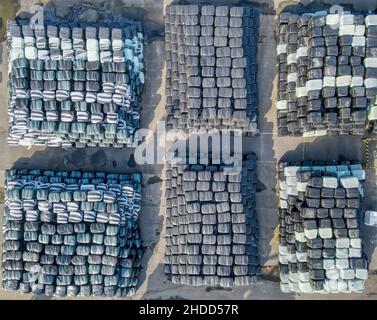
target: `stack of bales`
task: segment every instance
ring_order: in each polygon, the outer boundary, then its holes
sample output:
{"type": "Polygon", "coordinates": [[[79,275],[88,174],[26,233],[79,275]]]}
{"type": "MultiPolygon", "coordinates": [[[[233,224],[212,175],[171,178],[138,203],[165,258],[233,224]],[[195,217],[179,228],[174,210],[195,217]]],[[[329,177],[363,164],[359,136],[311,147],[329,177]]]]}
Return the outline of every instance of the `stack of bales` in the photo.
{"type": "Polygon", "coordinates": [[[165,38],[167,67],[166,96],[167,127],[177,129],[241,129],[250,134],[257,134],[257,122],[258,104],[256,78],[257,69],[256,60],[259,17],[257,9],[246,7],[233,7],[206,5],[202,6],[192,5],[172,5],[167,8],[165,23],[166,34],[165,38]]]}
{"type": "Polygon", "coordinates": [[[240,173],[227,175],[222,165],[191,165],[181,164],[169,166],[167,172],[167,217],[165,267],[165,272],[167,276],[173,283],[194,286],[216,286],[229,287],[253,284],[260,273],[258,250],[258,225],[255,209],[256,173],[256,155],[249,155],[243,162],[243,167],[240,173]]]}
{"type": "Polygon", "coordinates": [[[368,114],[368,119],[373,125],[374,131],[376,134],[377,130],[376,122],[377,120],[377,103],[376,99],[377,93],[377,15],[370,15],[365,19],[366,33],[366,50],[365,54],[366,68],[366,75],[368,79],[368,90],[371,96],[369,105],[368,114]]]}
{"type": "Polygon", "coordinates": [[[141,201],[141,174],[128,175],[82,172],[58,172],[34,170],[11,170],[6,172],[6,194],[3,232],[2,279],[2,287],[6,290],[17,290],[23,293],[27,293],[62,296],[127,296],[135,294],[141,262],[142,251],[138,219],[141,201]]]}
{"type": "Polygon", "coordinates": [[[363,252],[359,226],[360,220],[360,199],[363,195],[362,183],[365,178],[365,173],[360,164],[352,164],[347,161],[340,164],[330,163],[279,164],[280,200],[280,243],[279,252],[281,287],[283,292],[325,293],[350,292],[362,292],[368,275],[367,260],[363,252]]]}
{"type": "Polygon", "coordinates": [[[138,142],[137,131],[140,121],[139,112],[141,108],[141,94],[144,82],[143,51],[143,34],[136,24],[124,28],[90,27],[76,27],[49,25],[41,25],[32,30],[28,22],[9,21],[8,26],[9,76],[9,91],[10,99],[8,109],[10,127],[7,142],[12,145],[41,145],[71,147],[97,146],[110,147],[136,146],[138,142]]]}
{"type": "Polygon", "coordinates": [[[279,67],[279,90],[277,103],[279,135],[303,135],[309,136],[350,134],[355,135],[364,135],[367,117],[367,108],[375,104],[377,81],[377,57],[376,44],[377,16],[350,13],[330,14],[322,12],[301,14],[281,13],[279,17],[279,24],[277,33],[278,43],[277,51],[279,67]]]}

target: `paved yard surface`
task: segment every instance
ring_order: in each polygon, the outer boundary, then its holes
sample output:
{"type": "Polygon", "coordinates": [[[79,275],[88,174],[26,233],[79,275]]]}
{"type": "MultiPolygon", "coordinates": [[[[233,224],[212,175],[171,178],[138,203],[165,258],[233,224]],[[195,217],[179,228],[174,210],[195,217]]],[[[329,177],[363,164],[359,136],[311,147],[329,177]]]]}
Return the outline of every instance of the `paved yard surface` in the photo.
{"type": "MultiPolygon", "coordinates": [[[[164,238],[164,214],[165,208],[162,165],[133,166],[131,157],[133,149],[118,150],[95,148],[68,150],[34,147],[30,149],[7,146],[6,140],[8,124],[6,112],[7,98],[7,55],[5,43],[0,43],[0,100],[2,104],[0,111],[0,191],[3,192],[3,171],[13,166],[17,168],[39,168],[61,170],[66,169],[70,170],[79,169],[113,172],[123,172],[138,170],[143,173],[143,205],[141,217],[141,227],[145,248],[143,268],[137,295],[130,299],[331,299],[375,299],[377,292],[377,257],[375,248],[377,244],[377,229],[365,227],[363,231],[367,252],[371,262],[370,275],[365,293],[357,295],[293,295],[281,293],[277,276],[278,256],[276,174],[276,163],[282,160],[289,161],[320,160],[341,160],[345,159],[364,161],[364,150],[361,137],[277,138],[276,113],[274,106],[276,91],[275,47],[274,38],[275,14],[285,7],[299,1],[263,0],[250,1],[216,0],[207,2],[222,4],[252,3],[260,5],[261,13],[258,59],[259,70],[258,79],[260,106],[259,126],[262,133],[256,138],[244,138],[244,153],[255,152],[258,157],[258,177],[257,210],[259,218],[261,236],[260,247],[264,273],[263,280],[254,286],[229,290],[203,287],[196,288],[174,285],[166,281],[163,272],[164,238]]],[[[182,4],[205,3],[205,1],[135,0],[50,0],[50,7],[58,17],[71,17],[74,4],[89,4],[89,8],[102,8],[97,11],[89,10],[80,18],[94,20],[103,18],[103,12],[109,12],[115,16],[135,18],[143,21],[147,43],[145,48],[146,82],[143,100],[142,127],[155,129],[157,121],[164,119],[165,84],[163,22],[163,16],[166,6],[173,2],[182,4]]],[[[4,40],[4,24],[6,20],[14,18],[16,14],[27,16],[30,7],[40,0],[1,0],[0,13],[3,23],[0,33],[0,41],[4,40]]],[[[374,164],[374,156],[372,151],[365,187],[364,208],[377,209],[377,194],[374,164]]],[[[377,8],[377,1],[344,0],[341,2],[357,9],[368,10],[377,8]]],[[[47,298],[5,292],[0,290],[0,299],[45,299],[47,298]]],[[[377,143],[371,141],[370,148],[377,147],[377,143]]],[[[334,4],[338,1],[324,1],[325,4],[334,4]]],[[[314,9],[319,6],[317,0],[315,5],[310,6],[314,9]]],[[[311,1],[302,0],[301,4],[307,4],[311,1]]]]}

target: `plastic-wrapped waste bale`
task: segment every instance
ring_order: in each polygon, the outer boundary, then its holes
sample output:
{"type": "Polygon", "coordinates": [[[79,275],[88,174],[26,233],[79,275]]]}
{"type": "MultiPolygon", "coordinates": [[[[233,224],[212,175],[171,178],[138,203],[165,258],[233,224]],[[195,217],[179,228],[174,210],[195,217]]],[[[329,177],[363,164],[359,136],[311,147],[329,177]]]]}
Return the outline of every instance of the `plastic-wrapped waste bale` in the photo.
{"type": "Polygon", "coordinates": [[[124,175],[86,172],[59,172],[32,170],[8,170],[6,174],[5,222],[3,232],[4,237],[3,250],[3,288],[7,290],[17,290],[23,293],[33,292],[38,295],[74,296],[81,295],[112,296],[116,294],[128,295],[134,294],[141,265],[142,251],[138,221],[141,199],[141,178],[139,174],[124,175]],[[105,222],[96,222],[96,216],[106,213],[106,209],[110,214],[119,215],[117,219],[109,219],[105,222]],[[80,208],[88,208],[94,217],[92,220],[86,219],[80,208]],[[28,218],[32,211],[37,213],[33,219],[28,218]],[[10,214],[15,210],[21,211],[20,215],[10,214]],[[45,212],[53,212],[47,220],[45,212]],[[121,271],[127,265],[128,272],[121,271]],[[62,216],[67,217],[61,224],[62,216]],[[70,219],[71,216],[80,218],[70,219]]]}
{"type": "Polygon", "coordinates": [[[136,132],[140,125],[141,96],[144,82],[143,43],[141,24],[132,21],[121,29],[115,29],[113,38],[109,40],[113,29],[105,27],[73,27],[58,27],[51,24],[39,26],[35,33],[39,35],[34,37],[34,31],[26,25],[11,20],[8,24],[8,46],[10,61],[9,93],[10,98],[8,109],[10,124],[8,135],[8,143],[12,145],[41,145],[66,147],[85,146],[119,147],[128,146],[137,146],[139,138],[136,132]],[[65,109],[65,104],[85,102],[89,104],[95,103],[104,106],[110,103],[116,104],[116,111],[91,112],[90,108],[83,110],[65,109]],[[97,133],[85,132],[86,124],[97,124],[97,133]],[[56,108],[50,111],[47,105],[51,102],[56,102],[56,108]],[[112,64],[111,73],[106,66],[108,62],[112,64]],[[78,122],[81,126],[79,131],[75,131],[78,122]],[[120,86],[116,91],[116,84],[120,86]]]}
{"type": "Polygon", "coordinates": [[[362,183],[366,177],[361,173],[358,177],[347,176],[347,172],[354,170],[362,170],[360,165],[344,161],[340,164],[334,162],[324,163],[307,162],[301,165],[285,163],[279,163],[280,204],[279,208],[280,220],[280,238],[279,255],[281,288],[283,292],[325,293],[350,292],[362,292],[368,272],[366,257],[363,252],[358,222],[360,199],[362,195],[362,183]],[[354,264],[355,259],[360,259],[361,271],[357,274],[354,264]],[[298,193],[291,186],[298,186],[300,182],[305,183],[305,187],[298,193]],[[334,285],[332,281],[341,282],[342,289],[334,285]]]}
{"type": "Polygon", "coordinates": [[[205,167],[201,165],[184,165],[182,170],[178,164],[173,165],[169,164],[167,172],[168,215],[166,232],[167,236],[167,245],[165,255],[165,275],[174,283],[194,286],[209,285],[219,285],[225,287],[253,284],[260,273],[258,250],[258,235],[256,214],[253,206],[256,187],[256,155],[247,155],[243,161],[243,167],[241,173],[226,175],[221,165],[212,165],[205,167]],[[249,204],[243,207],[242,203],[249,204]]]}
{"type": "Polygon", "coordinates": [[[204,129],[208,130],[212,128],[235,129],[243,129],[247,134],[254,135],[258,133],[257,124],[257,108],[258,100],[256,86],[256,54],[257,50],[256,41],[258,34],[259,13],[257,9],[252,7],[241,7],[211,6],[229,12],[232,8],[242,11],[241,17],[215,16],[206,14],[206,5],[172,5],[167,7],[165,23],[166,35],[165,39],[166,45],[167,69],[166,96],[167,127],[177,129],[204,129]],[[177,13],[188,10],[185,14],[177,13]],[[179,70],[185,70],[184,75],[179,70]]]}

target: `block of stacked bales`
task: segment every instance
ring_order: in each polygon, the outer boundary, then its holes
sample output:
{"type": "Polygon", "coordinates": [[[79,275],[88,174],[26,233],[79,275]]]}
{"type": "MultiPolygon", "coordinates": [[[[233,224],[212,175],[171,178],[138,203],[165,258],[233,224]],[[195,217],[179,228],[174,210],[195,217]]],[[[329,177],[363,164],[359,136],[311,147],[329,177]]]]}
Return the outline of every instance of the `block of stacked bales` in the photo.
{"type": "Polygon", "coordinates": [[[205,5],[172,5],[167,7],[167,11],[165,19],[165,34],[167,67],[166,96],[167,127],[177,129],[240,129],[251,135],[257,134],[258,97],[256,81],[257,67],[256,60],[259,22],[259,14],[257,9],[250,7],[236,7],[205,5]]]}
{"type": "Polygon", "coordinates": [[[89,146],[112,147],[136,146],[138,142],[137,130],[140,122],[141,97],[144,81],[143,50],[143,35],[140,25],[135,23],[119,28],[58,26],[50,24],[38,26],[34,29],[30,28],[29,21],[8,21],[7,39],[9,58],[9,103],[8,107],[9,121],[8,143],[12,145],[41,145],[65,147],[82,147],[89,146]]]}
{"type": "Polygon", "coordinates": [[[361,222],[360,211],[360,202],[363,195],[363,182],[365,178],[365,173],[360,164],[348,162],[334,163],[309,163],[279,163],[279,190],[280,240],[279,253],[281,288],[282,292],[325,293],[337,293],[362,292],[368,275],[368,263],[363,248],[359,226],[361,222]]]}
{"type": "Polygon", "coordinates": [[[323,135],[364,135],[367,117],[367,107],[374,104],[376,93],[375,85],[377,78],[373,73],[374,69],[373,49],[369,48],[372,44],[373,33],[366,31],[366,26],[371,25],[375,16],[349,13],[333,14],[322,11],[313,13],[306,13],[301,15],[285,12],[280,14],[277,35],[277,53],[279,66],[278,85],[278,100],[276,104],[278,119],[278,132],[280,136],[291,135],[318,136],[323,135]]]}
{"type": "Polygon", "coordinates": [[[3,226],[2,289],[38,295],[73,296],[129,296],[135,294],[139,274],[141,267],[142,248],[138,220],[141,202],[141,174],[130,175],[81,172],[58,172],[34,170],[8,170],[6,174],[5,209],[3,226]]]}
{"type": "Polygon", "coordinates": [[[256,172],[256,155],[248,155],[243,162],[243,167],[240,173],[229,175],[225,174],[221,165],[188,165],[184,164],[170,165],[167,170],[167,217],[165,265],[165,273],[168,279],[174,283],[192,286],[215,286],[228,287],[249,285],[255,282],[260,272],[258,249],[258,229],[257,216],[255,210],[256,172]]]}
{"type": "Polygon", "coordinates": [[[366,70],[367,86],[366,91],[368,99],[370,99],[370,103],[368,103],[368,119],[372,125],[375,134],[377,131],[377,127],[376,123],[377,117],[377,104],[376,100],[377,92],[377,15],[370,15],[365,18],[366,36],[366,50],[365,54],[366,70]]]}

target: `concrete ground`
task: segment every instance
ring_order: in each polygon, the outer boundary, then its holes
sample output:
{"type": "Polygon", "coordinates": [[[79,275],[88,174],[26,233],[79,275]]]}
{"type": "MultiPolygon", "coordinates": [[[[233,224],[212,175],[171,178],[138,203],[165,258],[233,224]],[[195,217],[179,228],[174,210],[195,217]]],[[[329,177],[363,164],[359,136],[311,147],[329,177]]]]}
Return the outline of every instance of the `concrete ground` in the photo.
{"type": "MultiPolygon", "coordinates": [[[[166,281],[163,271],[164,241],[164,216],[165,208],[163,178],[164,180],[163,165],[153,165],[133,166],[132,159],[133,148],[118,150],[99,148],[91,148],[75,150],[40,148],[9,147],[6,142],[8,124],[6,110],[7,96],[7,55],[5,42],[3,41],[4,29],[0,27],[0,52],[0,99],[3,103],[0,113],[0,187],[3,192],[3,171],[9,168],[37,168],[67,170],[80,169],[113,172],[125,172],[137,170],[143,173],[143,206],[140,218],[145,253],[143,261],[143,268],[136,296],[127,299],[320,299],[375,299],[377,292],[377,257],[375,248],[377,244],[377,228],[363,227],[366,250],[371,262],[370,275],[365,293],[357,295],[353,294],[323,295],[294,295],[281,293],[279,288],[278,269],[278,224],[276,187],[277,181],[276,163],[280,161],[329,160],[355,160],[364,161],[364,150],[361,138],[353,137],[294,138],[277,136],[276,113],[274,106],[276,94],[276,61],[274,36],[275,14],[285,7],[299,1],[263,0],[250,1],[226,0],[204,1],[185,0],[173,2],[184,4],[198,3],[239,4],[256,4],[260,7],[261,13],[258,55],[258,81],[260,105],[259,125],[261,133],[257,138],[244,138],[244,153],[255,152],[258,157],[258,178],[257,209],[260,227],[260,251],[264,276],[256,285],[228,290],[220,288],[178,286],[166,281]]],[[[50,0],[50,6],[58,17],[66,18],[72,15],[72,6],[79,4],[87,4],[91,7],[98,8],[98,13],[92,10],[85,13],[81,19],[105,19],[104,12],[109,12],[116,17],[130,17],[143,21],[147,43],[145,51],[146,81],[143,100],[142,127],[155,129],[158,120],[164,119],[165,83],[163,20],[164,9],[173,0],[50,0]]],[[[0,13],[3,23],[17,14],[27,16],[31,5],[42,1],[32,0],[1,0],[0,13]]],[[[377,202],[374,155],[371,151],[363,206],[368,209],[377,209],[377,202]]],[[[342,3],[352,6],[358,10],[369,10],[377,8],[377,0],[343,0],[342,3]]],[[[36,297],[7,292],[0,290],[0,299],[46,299],[46,297],[36,297]]],[[[330,0],[322,2],[332,5],[340,1],[330,0]]],[[[302,4],[307,5],[311,1],[303,0],[302,4]]],[[[313,8],[320,6],[317,0],[313,8]]],[[[375,142],[371,142],[370,151],[372,149],[375,142]]]]}

